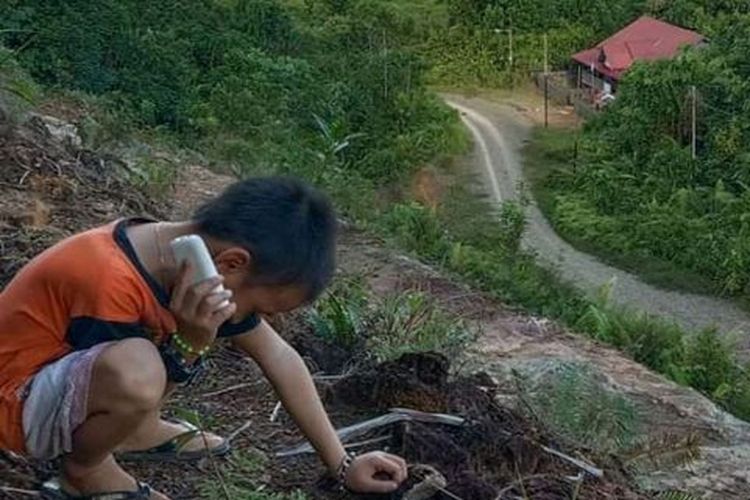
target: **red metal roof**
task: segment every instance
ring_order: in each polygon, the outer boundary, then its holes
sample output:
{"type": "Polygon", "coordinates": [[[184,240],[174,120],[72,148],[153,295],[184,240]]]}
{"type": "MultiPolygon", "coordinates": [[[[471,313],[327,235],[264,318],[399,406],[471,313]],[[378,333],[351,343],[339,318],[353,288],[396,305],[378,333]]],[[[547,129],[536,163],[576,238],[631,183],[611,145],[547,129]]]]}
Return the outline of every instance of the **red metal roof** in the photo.
{"type": "Polygon", "coordinates": [[[681,28],[647,16],[643,16],[614,35],[591,49],[585,50],[573,56],[574,60],[589,67],[593,67],[599,72],[618,81],[622,76],[636,61],[665,59],[674,57],[684,45],[698,45],[705,40],[704,36],[696,32],[681,28]]]}

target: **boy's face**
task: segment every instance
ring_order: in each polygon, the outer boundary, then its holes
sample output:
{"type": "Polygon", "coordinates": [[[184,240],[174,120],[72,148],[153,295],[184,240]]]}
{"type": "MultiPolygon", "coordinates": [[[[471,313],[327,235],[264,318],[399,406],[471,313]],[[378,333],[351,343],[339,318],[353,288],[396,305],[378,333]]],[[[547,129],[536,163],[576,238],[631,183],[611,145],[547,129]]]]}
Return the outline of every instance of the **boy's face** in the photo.
{"type": "Polygon", "coordinates": [[[245,284],[234,287],[225,280],[225,286],[233,292],[232,300],[237,304],[237,318],[243,318],[252,313],[270,315],[290,311],[299,307],[307,301],[307,294],[304,289],[294,286],[265,286],[261,285],[251,286],[245,284]]]}
{"type": "Polygon", "coordinates": [[[288,311],[298,308],[306,302],[308,297],[307,290],[299,286],[248,285],[251,281],[253,265],[252,258],[243,248],[231,247],[222,250],[214,257],[217,269],[224,278],[223,286],[233,292],[232,300],[237,304],[237,318],[243,318],[252,313],[267,314],[269,315],[288,311]]]}

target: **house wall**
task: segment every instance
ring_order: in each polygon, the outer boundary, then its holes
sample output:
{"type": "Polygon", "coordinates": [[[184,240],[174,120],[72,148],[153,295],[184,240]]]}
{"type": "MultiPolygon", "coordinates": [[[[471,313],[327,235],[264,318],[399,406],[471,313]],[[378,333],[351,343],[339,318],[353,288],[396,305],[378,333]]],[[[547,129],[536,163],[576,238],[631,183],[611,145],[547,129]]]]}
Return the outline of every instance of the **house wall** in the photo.
{"type": "Polygon", "coordinates": [[[605,84],[608,84],[611,88],[611,92],[615,94],[617,87],[617,82],[612,79],[601,74],[595,70],[592,73],[591,68],[576,62],[572,69],[572,77],[575,88],[588,89],[598,92],[602,92],[605,88],[605,84]]]}

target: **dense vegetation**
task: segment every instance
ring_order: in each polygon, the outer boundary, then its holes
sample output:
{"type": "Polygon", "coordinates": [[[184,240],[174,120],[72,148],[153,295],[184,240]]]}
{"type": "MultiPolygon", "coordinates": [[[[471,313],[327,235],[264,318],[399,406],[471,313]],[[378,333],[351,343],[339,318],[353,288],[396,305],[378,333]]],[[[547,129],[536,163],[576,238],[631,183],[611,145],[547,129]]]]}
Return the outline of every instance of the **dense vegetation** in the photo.
{"type": "Polygon", "coordinates": [[[435,61],[433,76],[438,82],[456,85],[473,85],[486,86],[509,85],[526,77],[529,73],[543,69],[544,53],[543,35],[548,35],[550,65],[556,68],[566,64],[570,55],[631,18],[640,2],[632,1],[610,2],[603,0],[584,2],[569,0],[548,1],[542,0],[449,0],[449,21],[447,30],[430,44],[429,57],[435,61]]]}
{"type": "Polygon", "coordinates": [[[750,228],[747,215],[750,211],[750,139],[748,87],[747,48],[730,40],[745,31],[738,41],[746,42],[750,33],[750,16],[743,24],[735,24],[733,30],[717,38],[711,48],[686,54],[673,62],[640,67],[629,74],[616,105],[588,127],[582,139],[577,170],[566,169],[548,180],[556,193],[554,217],[563,231],[577,237],[595,241],[620,253],[644,254],[668,261],[711,278],[723,293],[748,295],[750,291],[750,228]],[[691,152],[691,86],[696,86],[698,117],[697,157],[693,160],[691,152]]]}
{"type": "Polygon", "coordinates": [[[55,2],[39,1],[5,1],[0,8],[0,27],[7,46],[19,50],[18,58],[37,80],[49,86],[107,96],[120,115],[140,127],[162,127],[177,133],[181,140],[241,169],[296,171],[325,183],[344,173],[355,184],[369,185],[395,179],[411,168],[462,141],[454,116],[424,90],[424,64],[400,42],[414,26],[396,15],[385,2],[312,2],[288,7],[272,0],[138,2],[114,0],[55,2]]]}
{"type": "Polygon", "coordinates": [[[750,98],[750,68],[747,63],[750,35],[750,4],[738,3],[722,14],[694,21],[712,36],[709,48],[688,51],[672,61],[637,65],[626,77],[615,105],[587,125],[582,135],[562,142],[539,141],[538,146],[544,149],[543,164],[559,163],[561,167],[547,177],[542,190],[548,212],[559,230],[570,239],[586,242],[604,252],[629,257],[633,260],[662,262],[709,279],[715,292],[746,297],[750,294],[750,227],[747,222],[750,211],[750,98]],[[693,98],[696,106],[696,158],[692,157],[692,112],[693,98]]]}
{"type": "Polygon", "coordinates": [[[450,0],[447,42],[435,45],[435,76],[450,83],[504,84],[542,68],[543,34],[548,34],[552,69],[564,69],[571,54],[606,37],[640,15],[648,14],[700,31],[710,38],[709,48],[689,51],[672,61],[638,65],[626,76],[616,105],[588,125],[579,141],[572,137],[566,145],[547,144],[547,164],[562,159],[563,167],[546,178],[544,205],[559,230],[571,240],[610,256],[611,260],[664,269],[669,267],[711,280],[715,292],[747,296],[750,292],[750,230],[746,213],[750,212],[750,141],[747,52],[750,47],[750,4],[743,1],[680,0],[672,3],[655,0],[579,1],[450,0]],[[696,102],[697,158],[692,158],[692,103],[696,102]],[[514,61],[510,64],[508,28],[514,31],[514,61]]]}
{"type": "Polygon", "coordinates": [[[435,63],[433,77],[440,83],[487,86],[505,85],[528,78],[529,73],[542,70],[544,61],[544,35],[548,36],[549,60],[551,69],[564,69],[573,53],[589,47],[607,37],[641,15],[647,14],[684,26],[699,29],[710,37],[723,30],[725,14],[746,11],[749,5],[742,0],[711,1],[707,0],[596,0],[585,2],[574,0],[444,0],[448,15],[447,23],[440,23],[442,28],[428,45],[429,49],[425,52],[435,63]],[[514,56],[511,60],[511,42],[514,56]]]}

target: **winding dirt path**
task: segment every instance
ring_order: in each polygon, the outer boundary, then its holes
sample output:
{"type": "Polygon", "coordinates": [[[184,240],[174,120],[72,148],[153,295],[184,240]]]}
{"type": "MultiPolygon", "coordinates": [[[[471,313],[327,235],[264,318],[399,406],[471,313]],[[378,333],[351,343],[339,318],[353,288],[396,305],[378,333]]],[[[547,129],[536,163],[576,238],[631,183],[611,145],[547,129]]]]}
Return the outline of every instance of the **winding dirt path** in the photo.
{"type": "MultiPolygon", "coordinates": [[[[644,282],[631,273],[606,265],[591,255],[578,251],[558,236],[533,200],[527,210],[527,228],[523,242],[525,248],[536,253],[543,262],[556,268],[564,280],[571,282],[588,293],[594,294],[605,284],[612,282],[611,300],[616,304],[673,320],[686,329],[695,330],[714,326],[724,333],[738,336],[740,351],[750,352],[750,315],[732,303],[718,298],[661,289],[644,282]]],[[[474,160],[478,172],[484,177],[487,194],[498,203],[519,198],[518,187],[524,182],[521,151],[531,129],[530,121],[510,106],[475,98],[469,98],[453,95],[444,95],[445,102],[460,112],[462,120],[475,139],[474,160]]]]}

